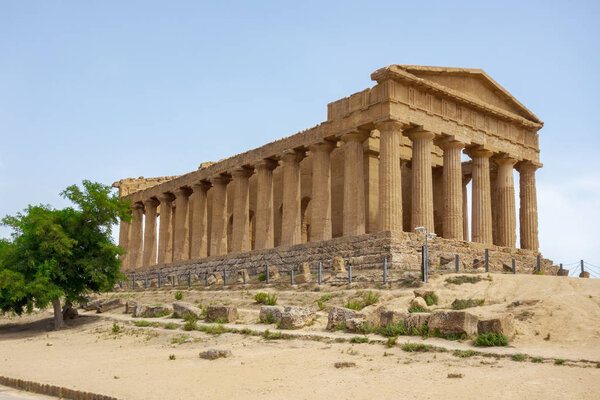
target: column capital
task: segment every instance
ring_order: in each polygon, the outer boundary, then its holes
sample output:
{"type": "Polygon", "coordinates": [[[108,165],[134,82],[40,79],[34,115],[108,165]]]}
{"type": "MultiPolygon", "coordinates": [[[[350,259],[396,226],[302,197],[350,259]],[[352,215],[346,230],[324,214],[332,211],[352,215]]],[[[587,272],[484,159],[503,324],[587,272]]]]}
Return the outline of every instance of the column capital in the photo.
{"type": "Polygon", "coordinates": [[[132,209],[137,210],[143,210],[144,208],[144,204],[141,202],[137,202],[131,205],[132,209]]]}
{"type": "Polygon", "coordinates": [[[156,198],[152,197],[143,201],[144,207],[149,208],[158,206],[159,204],[158,200],[156,198]]]}
{"type": "Polygon", "coordinates": [[[329,152],[333,151],[336,147],[336,144],[332,142],[326,140],[324,141],[312,144],[309,147],[309,151],[310,151],[314,153],[319,152],[329,152]]]}
{"type": "Polygon", "coordinates": [[[174,194],[176,198],[185,197],[189,196],[191,192],[191,189],[188,187],[179,187],[173,191],[173,195],[174,194]]]}
{"type": "Polygon", "coordinates": [[[203,191],[206,192],[212,186],[210,182],[202,180],[200,181],[198,181],[192,184],[192,191],[195,193],[203,191]]]}
{"type": "Polygon", "coordinates": [[[468,148],[463,152],[473,159],[474,158],[489,158],[494,154],[491,150],[486,148],[482,146],[476,146],[468,148]]]}
{"type": "Polygon", "coordinates": [[[375,122],[375,127],[378,131],[383,132],[392,130],[401,132],[409,128],[410,124],[396,120],[387,120],[385,121],[375,122]]]}
{"type": "Polygon", "coordinates": [[[231,181],[231,177],[230,176],[221,174],[210,178],[208,179],[209,181],[213,186],[218,185],[226,185],[231,181]]]}
{"type": "Polygon", "coordinates": [[[235,179],[248,178],[254,173],[254,169],[249,167],[241,167],[231,171],[231,176],[235,179]]]}
{"type": "Polygon", "coordinates": [[[278,161],[271,159],[267,158],[259,161],[254,165],[257,170],[262,170],[264,169],[269,170],[273,170],[279,165],[278,161]]]}
{"type": "Polygon", "coordinates": [[[537,162],[528,160],[524,160],[517,163],[516,163],[515,167],[520,173],[523,172],[535,172],[535,171],[543,166],[542,164],[537,162]]]}
{"type": "Polygon", "coordinates": [[[353,142],[359,142],[361,143],[366,140],[369,136],[371,131],[358,129],[349,132],[342,135],[341,139],[344,143],[353,142]]]}
{"type": "Polygon", "coordinates": [[[293,150],[289,150],[284,152],[281,158],[282,158],[283,162],[293,162],[298,163],[304,159],[305,155],[306,155],[304,150],[300,150],[294,149],[293,150]]]}
{"type": "Polygon", "coordinates": [[[492,159],[498,166],[505,165],[510,165],[512,168],[518,161],[517,159],[512,157],[505,153],[500,153],[493,156],[492,159]]]}
{"type": "Polygon", "coordinates": [[[165,192],[158,195],[158,198],[161,203],[165,202],[169,202],[174,200],[174,196],[172,193],[168,192],[165,192]]]}
{"type": "Polygon", "coordinates": [[[431,140],[434,139],[436,135],[432,132],[419,128],[417,129],[412,129],[405,133],[406,136],[413,141],[417,139],[427,139],[431,140]]]}
{"type": "Polygon", "coordinates": [[[449,138],[444,138],[436,143],[442,150],[453,149],[461,149],[465,147],[465,143],[461,141],[449,138]]]}

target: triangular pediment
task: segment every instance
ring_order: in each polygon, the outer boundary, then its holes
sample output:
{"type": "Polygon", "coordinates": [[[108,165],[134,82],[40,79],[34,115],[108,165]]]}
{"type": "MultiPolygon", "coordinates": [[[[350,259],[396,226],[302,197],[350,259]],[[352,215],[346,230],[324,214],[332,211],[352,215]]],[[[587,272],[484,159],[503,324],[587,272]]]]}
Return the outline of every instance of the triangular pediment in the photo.
{"type": "Polygon", "coordinates": [[[475,98],[484,103],[489,104],[537,123],[541,123],[537,116],[523,105],[506,90],[489,76],[481,69],[438,67],[406,65],[396,65],[396,67],[421,79],[429,81],[475,98]]]}

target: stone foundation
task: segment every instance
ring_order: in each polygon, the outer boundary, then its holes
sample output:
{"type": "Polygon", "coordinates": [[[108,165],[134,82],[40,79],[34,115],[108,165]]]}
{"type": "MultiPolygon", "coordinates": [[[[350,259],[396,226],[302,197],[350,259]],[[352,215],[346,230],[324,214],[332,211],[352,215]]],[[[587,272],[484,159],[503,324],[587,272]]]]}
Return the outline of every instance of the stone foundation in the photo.
{"type": "MultiPolygon", "coordinates": [[[[153,279],[160,273],[164,284],[173,283],[169,277],[176,275],[180,281],[186,281],[190,271],[196,277],[202,277],[206,274],[219,274],[226,270],[228,274],[228,283],[235,283],[234,276],[244,268],[253,276],[265,270],[265,266],[276,267],[280,273],[299,272],[304,263],[308,263],[315,272],[320,261],[324,272],[330,273],[333,269],[332,264],[335,257],[342,257],[347,265],[351,265],[355,273],[367,270],[381,270],[385,258],[389,271],[406,270],[419,271],[421,263],[421,247],[424,243],[424,236],[419,234],[391,232],[387,232],[335,238],[330,240],[289,246],[209,257],[198,260],[189,260],[159,265],[136,271],[136,280],[153,279]]],[[[533,274],[536,269],[538,252],[504,247],[482,245],[477,243],[437,238],[429,242],[429,265],[432,270],[441,269],[453,270],[455,266],[455,254],[459,255],[459,270],[485,270],[485,249],[488,248],[490,271],[500,272],[511,266],[514,258],[517,273],[533,274]]],[[[558,269],[550,260],[541,258],[541,271],[545,274],[557,275],[558,269]]]]}

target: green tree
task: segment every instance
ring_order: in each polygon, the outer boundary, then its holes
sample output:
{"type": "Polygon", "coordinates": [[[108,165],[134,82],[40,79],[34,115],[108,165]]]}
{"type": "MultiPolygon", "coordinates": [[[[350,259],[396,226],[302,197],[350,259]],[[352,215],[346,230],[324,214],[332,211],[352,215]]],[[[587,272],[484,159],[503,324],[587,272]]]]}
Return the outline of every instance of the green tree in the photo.
{"type": "Polygon", "coordinates": [[[60,194],[75,204],[75,208],[54,209],[47,205],[31,206],[14,216],[7,216],[1,222],[13,229],[12,240],[0,239],[0,312],[30,313],[34,307],[42,309],[53,304],[55,329],[60,329],[63,324],[61,301],[63,297],[67,307],[92,292],[109,291],[122,276],[119,270],[121,262],[118,256],[125,252],[112,242],[112,226],[122,219],[129,222],[131,218],[129,201],[119,199],[109,186],[83,180],[83,190],[75,185],[69,186],[60,194]]]}

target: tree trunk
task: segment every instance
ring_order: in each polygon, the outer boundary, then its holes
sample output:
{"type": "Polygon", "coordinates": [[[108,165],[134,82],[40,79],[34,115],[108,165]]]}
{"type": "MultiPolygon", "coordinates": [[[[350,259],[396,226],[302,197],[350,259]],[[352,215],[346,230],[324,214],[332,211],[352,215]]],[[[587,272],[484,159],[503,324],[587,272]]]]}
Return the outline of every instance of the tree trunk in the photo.
{"type": "Polygon", "coordinates": [[[60,301],[60,299],[56,299],[52,300],[52,302],[53,307],[54,311],[54,329],[56,330],[60,330],[63,326],[63,316],[60,301]]]}

